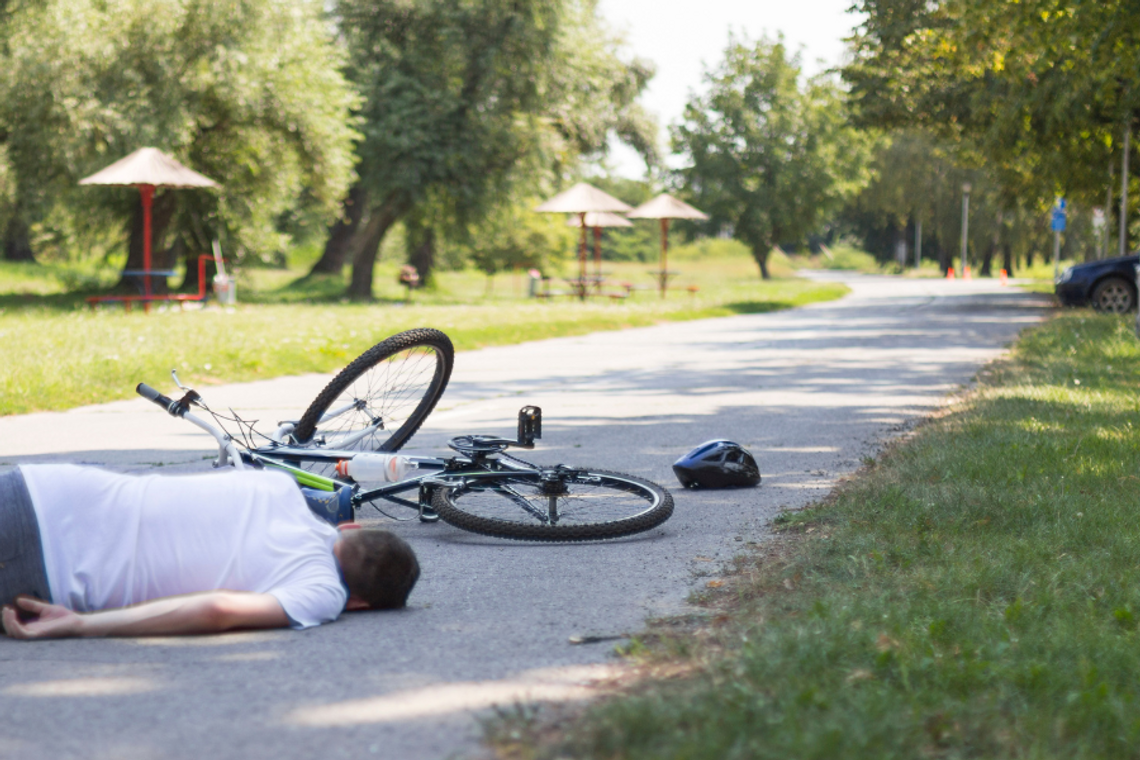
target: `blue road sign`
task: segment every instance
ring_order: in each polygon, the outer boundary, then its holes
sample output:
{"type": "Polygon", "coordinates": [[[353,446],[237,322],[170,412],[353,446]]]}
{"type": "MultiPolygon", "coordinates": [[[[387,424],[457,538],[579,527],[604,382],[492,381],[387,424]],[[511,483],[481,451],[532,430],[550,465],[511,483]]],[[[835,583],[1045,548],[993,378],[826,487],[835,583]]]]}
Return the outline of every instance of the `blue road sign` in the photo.
{"type": "Polygon", "coordinates": [[[1065,199],[1061,198],[1052,210],[1051,225],[1051,230],[1058,232],[1066,230],[1066,203],[1065,199]]]}

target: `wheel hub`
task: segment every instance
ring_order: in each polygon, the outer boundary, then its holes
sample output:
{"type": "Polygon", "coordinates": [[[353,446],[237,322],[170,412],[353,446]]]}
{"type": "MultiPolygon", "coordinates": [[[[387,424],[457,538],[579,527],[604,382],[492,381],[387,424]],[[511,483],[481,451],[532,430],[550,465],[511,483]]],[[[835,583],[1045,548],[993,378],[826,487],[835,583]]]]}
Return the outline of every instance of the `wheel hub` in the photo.
{"type": "Polygon", "coordinates": [[[569,492],[564,480],[556,475],[544,475],[540,482],[540,489],[542,494],[548,496],[559,496],[567,494],[569,492]]]}

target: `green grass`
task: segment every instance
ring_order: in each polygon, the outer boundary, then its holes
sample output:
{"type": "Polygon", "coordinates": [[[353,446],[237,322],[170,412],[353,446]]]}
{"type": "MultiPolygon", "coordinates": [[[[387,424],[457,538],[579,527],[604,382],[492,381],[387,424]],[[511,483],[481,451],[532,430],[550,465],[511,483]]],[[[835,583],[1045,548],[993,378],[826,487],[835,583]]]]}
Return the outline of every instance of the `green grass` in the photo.
{"type": "MultiPolygon", "coordinates": [[[[1020,287],[1026,291],[1048,294],[1055,293],[1054,276],[1054,267],[1051,258],[1041,258],[1031,267],[1023,267],[1016,272],[1016,276],[1021,282],[1020,287]]],[[[1081,262],[1073,260],[1060,260],[1058,271],[1062,272],[1068,267],[1081,262]]]]}
{"type": "MultiPolygon", "coordinates": [[[[473,272],[442,272],[434,289],[416,292],[409,304],[396,281],[396,265],[384,262],[377,269],[377,304],[342,303],[343,281],[313,280],[296,285],[298,270],[247,270],[239,282],[239,306],[233,309],[153,309],[151,315],[114,308],[89,311],[79,294],[58,286],[52,267],[4,269],[23,273],[20,278],[0,279],[0,415],[62,409],[132,396],[135,384],[142,380],[163,390],[169,386],[169,369],[177,368],[183,381],[198,385],[269,378],[287,374],[336,370],[376,342],[397,331],[423,325],[443,329],[462,349],[680,320],[769,311],[842,296],[846,287],[787,278],[761,282],[751,259],[730,256],[679,262],[677,286],[664,300],[651,290],[638,290],[626,302],[581,303],[564,298],[544,304],[526,297],[524,276],[500,275],[489,293],[485,275],[473,272]]],[[[646,265],[606,265],[614,277],[650,286],[646,265]]]]}
{"type": "Polygon", "coordinates": [[[506,748],[522,756],[613,758],[1135,758],[1140,744],[1140,478],[1140,347],[1128,318],[1069,312],[1024,335],[1009,360],[989,368],[972,397],[883,456],[829,502],[777,521],[787,538],[766,553],[743,558],[726,587],[707,600],[711,610],[696,635],[664,635],[645,660],[651,666],[688,670],[686,677],[645,681],[593,709],[558,741],[506,748]]]}
{"type": "Polygon", "coordinates": [[[830,255],[820,253],[808,256],[804,255],[795,255],[788,257],[793,263],[796,268],[809,269],[820,269],[854,271],[873,273],[896,272],[899,268],[893,264],[881,265],[871,254],[847,244],[838,244],[828,250],[830,255]]]}
{"type": "MultiPolygon", "coordinates": [[[[1044,259],[1040,258],[1030,267],[1023,267],[1017,270],[1016,277],[1020,278],[1045,282],[1051,287],[1054,280],[1054,266],[1051,258],[1044,259]]],[[[1059,262],[1059,271],[1063,271],[1068,267],[1082,262],[1066,259],[1059,262]]]]}
{"type": "Polygon", "coordinates": [[[70,305],[80,300],[79,294],[108,287],[114,284],[118,277],[117,269],[102,267],[95,262],[88,262],[46,265],[23,262],[0,261],[0,299],[8,298],[14,304],[35,302],[38,297],[53,296],[57,298],[47,300],[52,303],[64,297],[70,305]]]}

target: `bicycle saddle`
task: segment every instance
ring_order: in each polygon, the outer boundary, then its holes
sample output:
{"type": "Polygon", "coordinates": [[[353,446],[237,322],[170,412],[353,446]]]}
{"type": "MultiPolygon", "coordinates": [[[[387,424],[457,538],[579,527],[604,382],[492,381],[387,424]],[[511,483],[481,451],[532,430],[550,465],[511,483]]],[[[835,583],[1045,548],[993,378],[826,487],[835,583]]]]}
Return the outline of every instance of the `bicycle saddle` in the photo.
{"type": "Polygon", "coordinates": [[[472,456],[482,456],[502,452],[509,446],[518,442],[489,435],[465,435],[450,439],[447,446],[462,454],[472,456]]]}

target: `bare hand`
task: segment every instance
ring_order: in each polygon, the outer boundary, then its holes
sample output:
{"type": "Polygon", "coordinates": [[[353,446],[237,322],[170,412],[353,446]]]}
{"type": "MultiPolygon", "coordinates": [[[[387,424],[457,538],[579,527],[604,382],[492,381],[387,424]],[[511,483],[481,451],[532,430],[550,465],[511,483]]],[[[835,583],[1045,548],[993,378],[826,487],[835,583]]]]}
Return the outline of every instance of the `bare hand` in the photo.
{"type": "Polygon", "coordinates": [[[12,606],[4,606],[0,615],[4,631],[9,637],[19,639],[62,638],[80,635],[82,623],[80,615],[59,605],[51,604],[26,596],[19,596],[15,601],[18,608],[37,615],[36,619],[25,622],[20,621],[16,608],[12,606]]]}

